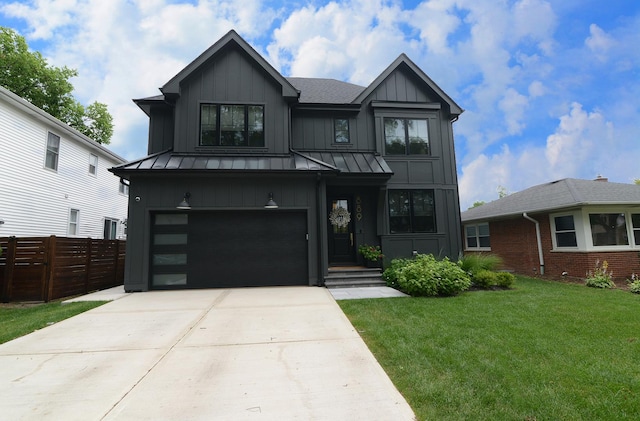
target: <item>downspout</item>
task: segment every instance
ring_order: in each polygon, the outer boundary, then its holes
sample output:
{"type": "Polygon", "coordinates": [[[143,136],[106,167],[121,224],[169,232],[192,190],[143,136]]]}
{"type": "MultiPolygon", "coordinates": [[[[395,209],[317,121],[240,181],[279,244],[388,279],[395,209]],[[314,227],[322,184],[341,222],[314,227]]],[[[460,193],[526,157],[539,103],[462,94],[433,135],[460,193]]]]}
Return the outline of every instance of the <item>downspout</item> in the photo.
{"type": "Polygon", "coordinates": [[[544,260],[541,239],[540,227],[538,221],[528,216],[526,212],[524,212],[523,215],[524,218],[534,223],[535,224],[537,245],[539,258],[540,271],[540,275],[544,275],[544,269],[545,265],[544,260]]]}

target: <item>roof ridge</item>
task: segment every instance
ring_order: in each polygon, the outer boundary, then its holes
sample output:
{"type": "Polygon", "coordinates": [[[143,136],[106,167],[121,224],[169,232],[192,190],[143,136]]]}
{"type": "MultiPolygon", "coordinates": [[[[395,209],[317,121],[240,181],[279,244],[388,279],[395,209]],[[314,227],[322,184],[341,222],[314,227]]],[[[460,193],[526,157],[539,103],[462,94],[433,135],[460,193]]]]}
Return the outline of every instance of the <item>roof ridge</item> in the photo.
{"type": "Polygon", "coordinates": [[[584,202],[584,199],[574,182],[575,179],[570,178],[566,178],[565,183],[572,197],[576,203],[580,203],[584,202]]]}

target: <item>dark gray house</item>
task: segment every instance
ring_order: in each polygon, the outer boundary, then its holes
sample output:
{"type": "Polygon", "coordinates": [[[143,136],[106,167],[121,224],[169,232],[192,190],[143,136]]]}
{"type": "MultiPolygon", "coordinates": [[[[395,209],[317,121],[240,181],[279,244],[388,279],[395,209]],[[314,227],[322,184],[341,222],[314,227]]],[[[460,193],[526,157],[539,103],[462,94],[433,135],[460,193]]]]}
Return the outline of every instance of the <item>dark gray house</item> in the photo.
{"type": "Polygon", "coordinates": [[[150,119],[148,148],[149,156],[111,169],[130,186],[125,289],[132,292],[153,289],[283,285],[323,285],[330,266],[363,264],[356,250],[361,244],[380,245],[387,259],[421,253],[457,257],[462,247],[452,124],[463,110],[405,55],[401,55],[367,88],[326,78],[285,78],[235,32],[231,31],[160,88],[162,95],[134,100],[150,119]]]}

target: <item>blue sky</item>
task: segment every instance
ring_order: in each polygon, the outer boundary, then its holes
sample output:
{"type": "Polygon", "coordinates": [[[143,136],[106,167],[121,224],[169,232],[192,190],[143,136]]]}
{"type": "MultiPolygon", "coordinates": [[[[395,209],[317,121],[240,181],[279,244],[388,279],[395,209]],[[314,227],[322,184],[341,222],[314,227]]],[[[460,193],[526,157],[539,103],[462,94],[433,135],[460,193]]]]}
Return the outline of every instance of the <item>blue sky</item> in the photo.
{"type": "Polygon", "coordinates": [[[629,183],[640,176],[640,2],[633,0],[464,0],[396,1],[364,0],[340,1],[278,1],[58,0],[0,1],[0,25],[15,29],[54,65],[76,68],[80,75],[74,79],[75,95],[82,103],[105,102],[114,117],[115,132],[110,149],[130,160],[146,155],[147,117],[130,100],[160,93],[157,88],[232,28],[236,30],[285,76],[334,78],[366,86],[400,54],[405,53],[465,110],[454,126],[461,206],[464,211],[474,202],[497,200],[499,187],[510,193],[541,183],[567,177],[592,179],[601,174],[611,181],[629,183]]]}

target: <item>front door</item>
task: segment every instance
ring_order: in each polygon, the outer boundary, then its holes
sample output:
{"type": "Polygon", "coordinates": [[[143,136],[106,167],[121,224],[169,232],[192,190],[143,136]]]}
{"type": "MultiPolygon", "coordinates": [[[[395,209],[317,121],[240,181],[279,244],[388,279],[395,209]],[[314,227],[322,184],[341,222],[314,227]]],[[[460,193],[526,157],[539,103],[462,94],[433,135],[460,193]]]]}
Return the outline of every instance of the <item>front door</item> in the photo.
{"type": "Polygon", "coordinates": [[[329,217],[328,230],[329,255],[328,257],[330,265],[342,265],[353,264],[356,262],[354,230],[354,222],[352,218],[352,198],[345,196],[334,196],[328,198],[328,203],[329,207],[328,212],[329,217]]]}

